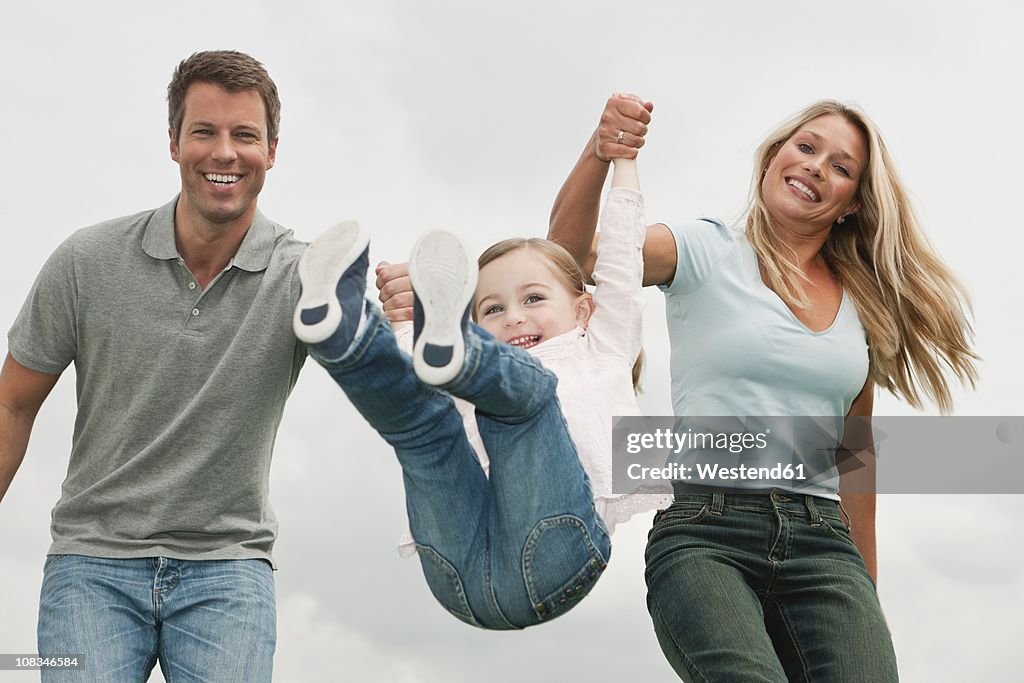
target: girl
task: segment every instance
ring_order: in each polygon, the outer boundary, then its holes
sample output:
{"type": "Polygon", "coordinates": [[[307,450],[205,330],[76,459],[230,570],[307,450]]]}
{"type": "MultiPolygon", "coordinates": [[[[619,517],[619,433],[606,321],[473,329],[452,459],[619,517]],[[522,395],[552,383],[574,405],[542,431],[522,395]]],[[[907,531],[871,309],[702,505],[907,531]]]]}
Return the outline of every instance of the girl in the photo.
{"type": "Polygon", "coordinates": [[[403,470],[410,527],[430,591],[454,616],[472,625],[490,629],[523,628],[562,615],[590,591],[610,556],[609,528],[640,504],[612,496],[609,474],[611,415],[638,414],[630,373],[641,344],[641,251],[645,222],[634,162],[618,163],[605,211],[593,296],[583,290],[582,275],[567,252],[543,240],[515,240],[496,244],[481,257],[479,274],[460,242],[448,233],[431,233],[417,242],[409,263],[415,297],[413,358],[402,353],[379,311],[363,303],[368,238],[351,222],[332,229],[312,245],[298,267],[303,290],[295,315],[295,331],[374,428],[393,446],[403,470]],[[468,431],[489,453],[489,476],[475,453],[452,395],[476,408],[468,431]],[[468,323],[469,312],[479,325],[468,323]]]}

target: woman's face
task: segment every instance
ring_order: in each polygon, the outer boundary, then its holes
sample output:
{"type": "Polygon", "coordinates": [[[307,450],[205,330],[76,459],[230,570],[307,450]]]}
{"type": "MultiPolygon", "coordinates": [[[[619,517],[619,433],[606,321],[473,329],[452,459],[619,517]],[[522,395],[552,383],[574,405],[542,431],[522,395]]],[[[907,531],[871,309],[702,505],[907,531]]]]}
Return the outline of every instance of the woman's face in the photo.
{"type": "Polygon", "coordinates": [[[813,233],[829,226],[842,216],[856,212],[860,208],[855,198],[861,175],[867,163],[867,144],[862,132],[842,116],[834,114],[826,114],[811,120],[796,131],[781,147],[769,165],[762,181],[762,193],[766,207],[773,220],[802,233],[813,233]]]}

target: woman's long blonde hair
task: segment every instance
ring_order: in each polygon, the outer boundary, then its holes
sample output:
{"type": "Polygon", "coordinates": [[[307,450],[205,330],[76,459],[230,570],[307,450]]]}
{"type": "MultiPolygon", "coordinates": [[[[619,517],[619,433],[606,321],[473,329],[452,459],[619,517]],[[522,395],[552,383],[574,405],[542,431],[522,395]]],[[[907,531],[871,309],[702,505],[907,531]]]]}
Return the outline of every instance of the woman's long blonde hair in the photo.
{"type": "MultiPolygon", "coordinates": [[[[478,264],[480,269],[497,259],[514,251],[525,250],[535,251],[546,260],[562,283],[576,296],[586,294],[585,276],[580,266],[567,250],[560,245],[550,240],[541,238],[511,238],[499,242],[486,249],[479,257],[478,264]]],[[[634,391],[639,393],[644,362],[644,353],[642,349],[632,367],[632,378],[634,391]]],[[[477,320],[475,306],[472,311],[473,321],[477,320]]]]}
{"type": "Polygon", "coordinates": [[[974,364],[978,357],[971,349],[973,330],[969,319],[970,305],[966,290],[929,244],[911,207],[909,199],[877,127],[860,108],[828,100],[814,103],[776,128],[758,149],[746,224],[747,236],[758,256],[768,285],[789,305],[804,308],[810,305],[802,284],[809,281],[797,265],[794,252],[777,237],[760,188],[765,171],[783,144],[802,126],[821,115],[838,114],[863,133],[869,154],[856,194],[861,210],[833,226],[820,254],[854,302],[868,338],[870,364],[869,379],[921,409],[922,394],[935,401],[943,414],[951,411],[952,399],[947,371],[973,387],[978,376],[974,364]]]}

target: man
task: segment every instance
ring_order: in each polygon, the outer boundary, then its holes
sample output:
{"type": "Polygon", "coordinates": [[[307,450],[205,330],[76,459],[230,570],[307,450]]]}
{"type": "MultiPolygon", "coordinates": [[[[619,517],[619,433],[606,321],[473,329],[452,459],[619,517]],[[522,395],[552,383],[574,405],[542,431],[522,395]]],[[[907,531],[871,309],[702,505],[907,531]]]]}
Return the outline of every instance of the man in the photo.
{"type": "Polygon", "coordinates": [[[257,212],[257,198],[276,153],[280,106],[276,87],[260,63],[241,52],[196,53],[180,63],[168,88],[171,158],[180,165],[181,194],[166,206],[80,230],[58,247],[41,272],[9,334],[9,352],[0,373],[0,498],[6,491],[25,453],[35,415],[66,366],[76,363],[78,411],[68,472],[52,521],[53,542],[45,564],[38,629],[40,655],[82,654],[85,668],[75,672],[43,671],[43,680],[145,681],[157,660],[169,681],[269,681],[277,631],[271,551],[277,527],[268,499],[269,457],[283,408],[307,353],[291,332],[291,316],[300,291],[295,266],[306,245],[257,212]]]}

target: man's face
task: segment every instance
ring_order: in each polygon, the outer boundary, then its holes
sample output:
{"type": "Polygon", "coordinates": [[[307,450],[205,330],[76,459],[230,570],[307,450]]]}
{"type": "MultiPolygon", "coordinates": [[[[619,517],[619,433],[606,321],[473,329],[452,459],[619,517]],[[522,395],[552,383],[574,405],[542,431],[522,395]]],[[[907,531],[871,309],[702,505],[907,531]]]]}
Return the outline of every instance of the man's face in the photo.
{"type": "Polygon", "coordinates": [[[211,226],[229,224],[241,219],[248,225],[255,214],[257,198],[263,186],[266,172],[274,165],[277,140],[267,140],[266,110],[260,94],[253,90],[229,92],[211,83],[193,83],[185,93],[184,114],[178,138],[171,131],[170,150],[172,159],[179,164],[182,183],[180,206],[194,219],[211,226]]]}

